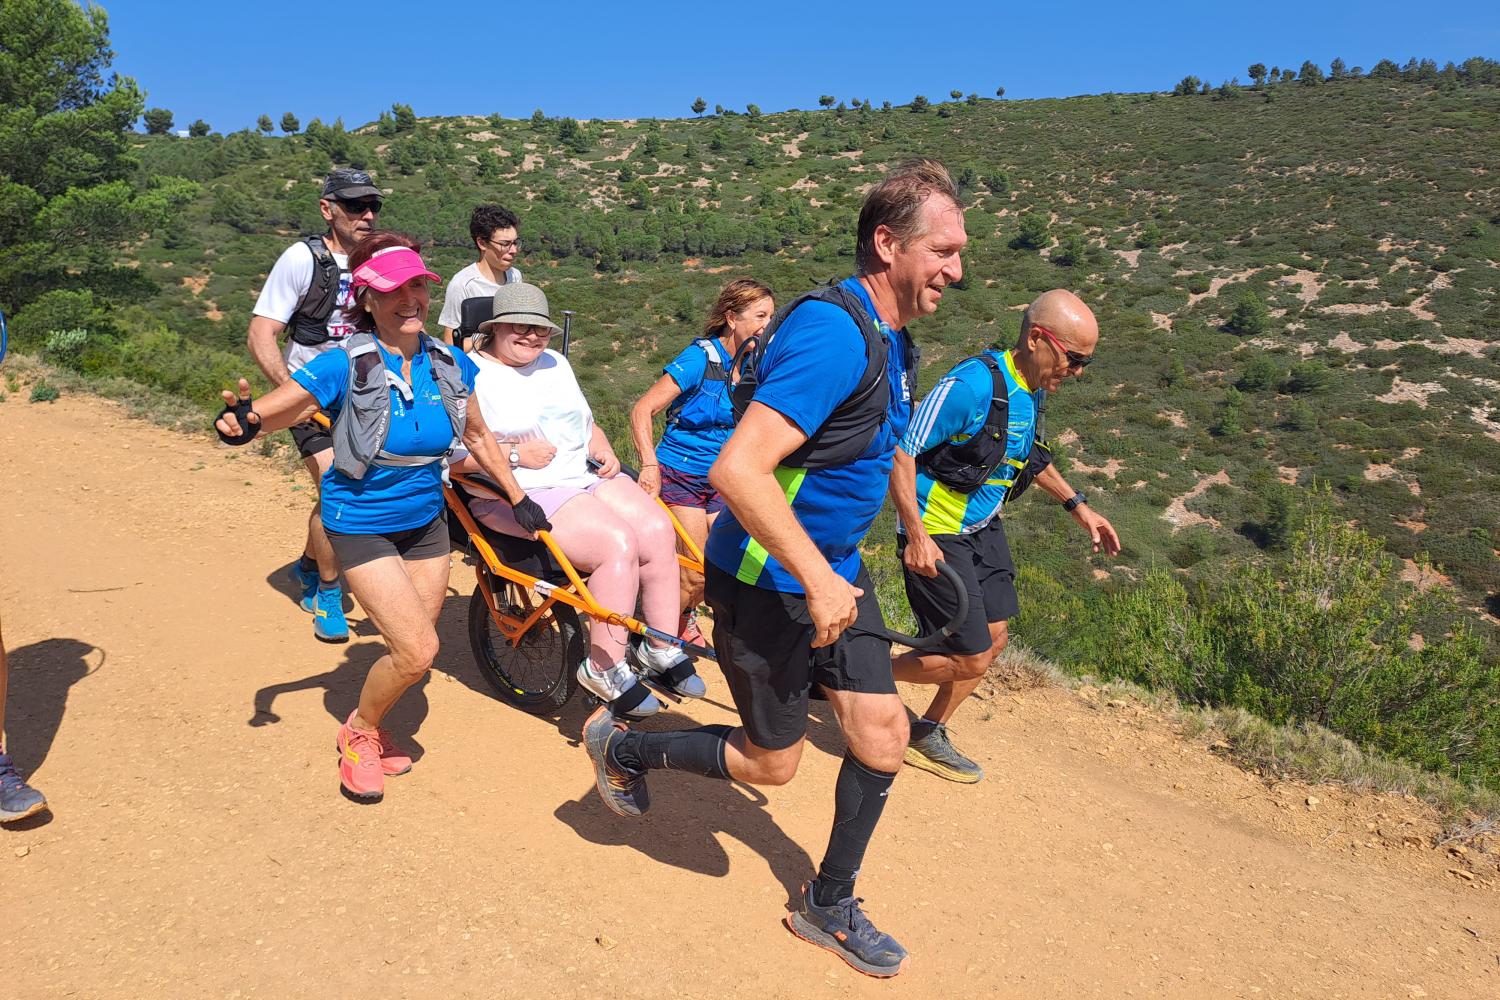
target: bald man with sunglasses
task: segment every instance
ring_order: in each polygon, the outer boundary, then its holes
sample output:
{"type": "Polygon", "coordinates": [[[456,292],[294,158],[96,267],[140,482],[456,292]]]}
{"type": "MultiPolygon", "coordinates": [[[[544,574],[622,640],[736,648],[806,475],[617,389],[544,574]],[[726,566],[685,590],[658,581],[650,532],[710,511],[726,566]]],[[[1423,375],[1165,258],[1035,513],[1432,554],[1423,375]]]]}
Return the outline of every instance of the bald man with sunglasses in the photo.
{"type": "Polygon", "coordinates": [[[1099,334],[1093,313],[1075,294],[1058,288],[1041,294],[1023,313],[1019,339],[1011,351],[989,350],[961,362],[940,379],[917,409],[895,455],[890,491],[899,516],[898,541],[909,602],[924,632],[939,629],[956,610],[946,584],[937,578],[936,561],[943,560],[963,577],[969,591],[969,618],[940,652],[906,652],[892,659],[896,680],[937,686],[937,692],[922,718],[913,723],[904,762],[957,782],[973,783],[983,779],[983,769],[953,746],[946,725],[961,702],[971,694],[1008,641],[1008,622],[1018,611],[1014,566],[1001,519],[1001,507],[1032,482],[1059,501],[1091,538],[1093,551],[1114,555],[1121,549],[1117,533],[1053,467],[1037,427],[1044,396],[1092,364],[1099,334]]]}

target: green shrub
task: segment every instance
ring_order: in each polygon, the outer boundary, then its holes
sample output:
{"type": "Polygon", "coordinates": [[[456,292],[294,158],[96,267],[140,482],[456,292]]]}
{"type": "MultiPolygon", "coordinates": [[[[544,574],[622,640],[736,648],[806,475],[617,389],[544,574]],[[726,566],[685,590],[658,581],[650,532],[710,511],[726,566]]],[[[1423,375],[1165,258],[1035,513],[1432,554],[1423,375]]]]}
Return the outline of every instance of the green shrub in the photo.
{"type": "Polygon", "coordinates": [[[1283,369],[1274,358],[1266,354],[1257,354],[1247,362],[1235,384],[1237,388],[1243,391],[1258,391],[1274,387],[1282,380],[1284,373],[1283,369]]]}
{"type": "Polygon", "coordinates": [[[59,390],[44,379],[40,379],[32,388],[29,399],[33,403],[55,401],[60,395],[59,390]]]}
{"type": "Polygon", "coordinates": [[[1010,245],[1015,249],[1039,249],[1050,244],[1050,223],[1047,214],[1033,211],[1020,216],[1018,234],[1013,238],[1010,245]]]}
{"type": "Polygon", "coordinates": [[[1283,387],[1287,393],[1298,394],[1318,391],[1327,387],[1332,381],[1332,373],[1322,364],[1310,361],[1297,363],[1292,365],[1287,379],[1283,387]]]}
{"type": "Polygon", "coordinates": [[[1265,333],[1269,324],[1269,310],[1260,296],[1250,289],[1246,289],[1239,295],[1234,309],[1224,328],[1230,332],[1248,336],[1258,336],[1265,333]]]}

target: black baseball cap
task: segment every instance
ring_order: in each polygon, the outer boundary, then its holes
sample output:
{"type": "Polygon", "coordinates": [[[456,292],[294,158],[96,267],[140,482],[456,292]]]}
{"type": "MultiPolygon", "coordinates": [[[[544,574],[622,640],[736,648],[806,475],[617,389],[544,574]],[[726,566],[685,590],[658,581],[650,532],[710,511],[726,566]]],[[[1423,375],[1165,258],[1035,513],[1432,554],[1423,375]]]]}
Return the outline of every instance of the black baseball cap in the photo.
{"type": "Polygon", "coordinates": [[[370,175],[365,171],[342,167],[327,174],[320,197],[325,199],[349,200],[372,196],[383,197],[383,191],[374,184],[370,175]]]}

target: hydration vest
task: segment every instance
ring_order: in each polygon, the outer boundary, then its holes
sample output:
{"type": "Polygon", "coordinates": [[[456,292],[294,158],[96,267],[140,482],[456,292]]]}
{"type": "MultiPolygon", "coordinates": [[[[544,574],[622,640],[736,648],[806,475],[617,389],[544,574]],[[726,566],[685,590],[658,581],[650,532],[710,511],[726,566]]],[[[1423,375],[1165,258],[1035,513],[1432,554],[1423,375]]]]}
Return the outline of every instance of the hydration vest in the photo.
{"type": "Polygon", "coordinates": [[[1039,391],[1037,427],[1033,445],[1026,461],[1007,458],[1009,386],[998,364],[988,352],[975,356],[990,370],[992,389],[992,398],[983,426],[963,442],[943,442],[917,456],[916,463],[931,477],[954,491],[968,494],[985,484],[1002,465],[1010,465],[1010,480],[1002,504],[1007,504],[1024,493],[1036,476],[1051,463],[1053,453],[1042,438],[1042,414],[1045,396],[1039,391]]]}
{"type": "MultiPolygon", "coordinates": [[[[890,386],[886,371],[890,342],[876,325],[858,297],[841,285],[833,282],[801,295],[777,311],[763,334],[743,342],[731,366],[739,377],[731,389],[731,402],[737,423],[753,399],[757,381],[755,372],[767,346],[791,312],[808,300],[831,303],[842,309],[857,326],[865,342],[867,366],[853,391],[803,444],[781,460],[782,467],[813,470],[850,464],[864,453],[885,421],[890,398],[890,386]]],[[[908,337],[905,378],[910,392],[913,388],[920,354],[908,337]]]]}
{"type": "Polygon", "coordinates": [[[427,356],[455,437],[444,454],[432,456],[400,456],[385,451],[391,420],[390,388],[395,388],[409,404],[414,402],[414,391],[397,373],[390,370],[375,337],[369,333],[357,333],[340,346],[347,352],[350,368],[349,381],[344,403],[332,425],[335,469],[351,479],[362,480],[370,466],[421,466],[445,460],[465,430],[469,392],[448,346],[422,334],[418,349],[427,356]]]}
{"type": "Polygon", "coordinates": [[[327,245],[322,235],[305,236],[302,241],[313,255],[314,264],[312,280],[288,323],[293,341],[305,346],[318,347],[328,342],[327,321],[337,305],[341,281],[342,270],[327,245]]]}
{"type": "Polygon", "coordinates": [[[735,422],[732,415],[726,423],[720,405],[729,381],[729,371],[724,366],[713,340],[706,338],[694,339],[693,344],[703,351],[707,359],[704,375],[698,386],[680,393],[668,407],[666,415],[667,428],[679,427],[688,432],[720,428],[732,429],[735,422]]]}

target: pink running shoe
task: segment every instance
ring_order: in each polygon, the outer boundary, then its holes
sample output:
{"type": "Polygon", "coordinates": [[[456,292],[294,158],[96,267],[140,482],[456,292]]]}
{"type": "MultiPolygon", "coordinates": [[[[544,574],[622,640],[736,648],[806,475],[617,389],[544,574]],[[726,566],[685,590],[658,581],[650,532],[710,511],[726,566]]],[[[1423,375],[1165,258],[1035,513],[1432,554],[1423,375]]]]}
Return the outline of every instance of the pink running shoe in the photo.
{"type": "Polygon", "coordinates": [[[380,747],[379,751],[382,771],[386,777],[402,775],[410,771],[413,765],[413,759],[396,745],[389,731],[381,727],[376,730],[380,747]]]}
{"type": "Polygon", "coordinates": [[[686,642],[701,646],[708,646],[707,642],[700,630],[697,619],[697,613],[696,608],[682,614],[680,619],[679,638],[686,642]]]}
{"type": "Polygon", "coordinates": [[[380,734],[376,731],[357,729],[351,725],[355,712],[351,712],[350,718],[339,730],[337,743],[340,755],[339,764],[340,780],[345,793],[358,800],[370,802],[378,801],[383,797],[385,776],[382,768],[380,734]]]}
{"type": "MultiPolygon", "coordinates": [[[[410,771],[413,765],[413,759],[396,745],[390,732],[382,726],[375,730],[379,743],[379,753],[382,771],[386,777],[402,775],[410,771]]],[[[338,752],[343,753],[343,745],[341,741],[335,741],[338,752]]],[[[341,727],[340,734],[342,738],[343,730],[347,727],[341,727]]]]}

